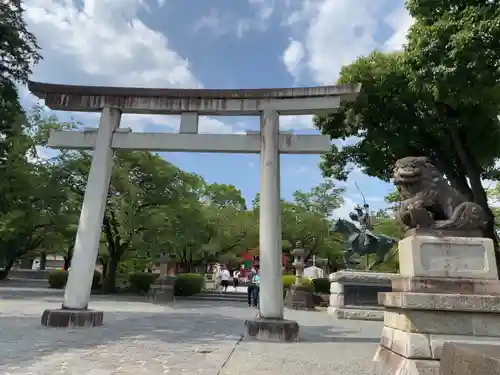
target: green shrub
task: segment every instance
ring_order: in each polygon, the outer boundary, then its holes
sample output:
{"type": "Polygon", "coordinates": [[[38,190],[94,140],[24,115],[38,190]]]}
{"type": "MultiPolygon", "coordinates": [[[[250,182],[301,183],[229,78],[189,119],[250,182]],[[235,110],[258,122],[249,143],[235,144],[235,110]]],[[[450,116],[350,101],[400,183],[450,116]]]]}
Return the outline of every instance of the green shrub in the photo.
{"type": "Polygon", "coordinates": [[[57,289],[63,289],[67,281],[68,276],[68,272],[66,271],[52,271],[54,272],[50,272],[48,277],[49,287],[52,288],[57,289]]]}
{"type": "Polygon", "coordinates": [[[154,284],[159,275],[158,273],[138,272],[134,273],[131,273],[129,276],[130,287],[134,292],[139,293],[147,293],[149,290],[151,285],[154,284]]]}
{"type": "Polygon", "coordinates": [[[204,285],[204,276],[200,274],[190,273],[185,273],[183,274],[178,274],[175,279],[174,286],[174,292],[175,296],[190,296],[195,294],[200,293],[204,285]]]}
{"type": "MultiPolygon", "coordinates": [[[[60,289],[64,288],[67,282],[68,276],[68,271],[61,271],[57,270],[50,273],[48,278],[49,288],[60,289]]],[[[94,271],[92,283],[92,290],[99,289],[101,285],[102,277],[100,272],[94,271]]]]}
{"type": "Polygon", "coordinates": [[[322,294],[329,294],[330,292],[330,282],[328,278],[319,278],[311,280],[313,281],[315,293],[322,294]]]}
{"type": "MultiPolygon", "coordinates": [[[[289,289],[295,282],[296,277],[293,275],[286,275],[282,276],[282,281],[284,290],[289,289]]],[[[311,285],[312,283],[310,279],[308,278],[302,278],[301,280],[301,284],[304,285],[311,285]]]]}

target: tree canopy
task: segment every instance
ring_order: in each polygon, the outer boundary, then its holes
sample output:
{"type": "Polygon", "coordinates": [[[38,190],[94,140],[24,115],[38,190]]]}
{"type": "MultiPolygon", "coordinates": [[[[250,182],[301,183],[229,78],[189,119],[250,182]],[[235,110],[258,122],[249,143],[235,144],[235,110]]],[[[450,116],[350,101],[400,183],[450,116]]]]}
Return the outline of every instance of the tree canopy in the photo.
{"type": "Polygon", "coordinates": [[[486,192],[481,183],[482,178],[496,178],[498,173],[495,165],[500,155],[500,128],[497,116],[499,112],[500,45],[500,9],[496,1],[446,1],[414,0],[408,2],[408,9],[416,20],[408,35],[408,42],[403,51],[394,53],[374,52],[341,69],[339,83],[362,82],[363,88],[358,101],[344,105],[338,113],[324,117],[317,117],[313,120],[318,128],[333,139],[352,139],[351,145],[341,148],[332,145],[332,152],[323,157],[322,168],[325,175],[345,180],[353,164],[362,167],[367,174],[388,181],[391,176],[393,163],[399,158],[407,156],[428,156],[446,176],[452,185],[467,197],[482,206],[489,218],[489,224],[485,234],[496,241],[493,214],[488,204],[486,192]]]}
{"type": "Polygon", "coordinates": [[[26,83],[33,67],[41,57],[38,52],[39,48],[35,37],[27,29],[24,21],[21,0],[0,1],[0,118],[0,166],[5,168],[16,152],[8,158],[7,154],[10,149],[15,148],[15,135],[22,120],[19,118],[23,113],[18,94],[16,84],[26,83]]]}

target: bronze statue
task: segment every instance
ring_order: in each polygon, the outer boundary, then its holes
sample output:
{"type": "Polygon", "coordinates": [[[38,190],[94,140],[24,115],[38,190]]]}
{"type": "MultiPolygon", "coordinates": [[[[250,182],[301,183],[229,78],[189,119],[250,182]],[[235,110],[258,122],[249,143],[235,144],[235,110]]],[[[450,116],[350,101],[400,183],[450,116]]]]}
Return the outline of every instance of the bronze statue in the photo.
{"type": "Polygon", "coordinates": [[[452,235],[475,236],[480,236],[486,224],[486,216],[483,209],[477,204],[466,200],[464,196],[448,183],[442,174],[430,161],[427,157],[404,157],[395,163],[393,171],[394,183],[403,200],[397,215],[403,224],[411,229],[418,228],[433,230],[440,232],[453,232],[452,235]]]}
{"type": "Polygon", "coordinates": [[[394,238],[381,234],[376,234],[372,232],[373,228],[371,222],[369,207],[366,201],[363,207],[355,206],[354,211],[349,214],[350,219],[359,223],[359,228],[353,223],[343,219],[338,219],[331,228],[331,232],[341,234],[344,238],[346,247],[342,254],[344,263],[347,269],[353,265],[361,263],[354,258],[355,255],[360,256],[365,256],[373,253],[375,257],[371,264],[367,264],[367,270],[371,270],[376,266],[384,262],[387,254],[394,246],[398,242],[394,238]]]}

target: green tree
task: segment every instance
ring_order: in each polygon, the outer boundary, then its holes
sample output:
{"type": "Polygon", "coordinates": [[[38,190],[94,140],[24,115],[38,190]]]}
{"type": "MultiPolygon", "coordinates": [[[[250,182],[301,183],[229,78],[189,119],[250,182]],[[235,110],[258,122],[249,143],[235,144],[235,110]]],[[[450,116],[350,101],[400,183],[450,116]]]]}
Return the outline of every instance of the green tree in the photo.
{"type": "Polygon", "coordinates": [[[447,137],[457,161],[468,177],[471,195],[487,212],[489,217],[489,236],[493,238],[493,215],[487,204],[487,195],[480,180],[491,171],[498,177],[498,172],[494,165],[494,160],[499,154],[499,138],[500,130],[497,117],[500,107],[500,70],[498,63],[500,56],[500,9],[498,1],[472,0],[465,1],[449,0],[434,2],[427,0],[409,0],[407,4],[408,9],[416,21],[408,33],[407,60],[410,69],[412,84],[416,89],[428,96],[436,104],[435,108],[438,118],[437,125],[447,137]]]}
{"type": "Polygon", "coordinates": [[[59,180],[53,176],[50,163],[38,160],[35,147],[39,138],[39,134],[46,125],[52,126],[53,118],[42,118],[39,108],[35,108],[24,116],[20,117],[24,122],[16,122],[13,127],[11,133],[12,142],[7,159],[8,168],[2,169],[4,179],[0,185],[0,205],[2,209],[0,213],[0,257],[3,261],[3,269],[0,278],[5,278],[10,269],[19,258],[29,255],[36,256],[36,252],[43,247],[49,247],[50,234],[54,231],[56,226],[61,224],[60,215],[68,201],[68,197],[65,191],[60,187],[59,180]]]}
{"type": "MultiPolygon", "coordinates": [[[[140,152],[130,152],[126,153],[116,153],[103,222],[103,239],[106,251],[100,253],[100,260],[103,265],[103,289],[112,293],[116,288],[116,279],[119,262],[126,257],[128,252],[138,250],[132,248],[132,244],[145,229],[149,227],[156,215],[163,210],[171,211],[171,206],[188,199],[193,189],[189,182],[191,177],[156,155],[140,152]]],[[[86,184],[91,161],[90,155],[84,152],[63,152],[57,159],[58,176],[61,183],[83,199],[86,184]]]]}
{"type": "Polygon", "coordinates": [[[330,179],[328,179],[314,187],[308,192],[296,191],[293,195],[293,200],[298,206],[306,211],[315,213],[324,217],[328,217],[331,216],[334,210],[342,206],[344,202],[342,195],[346,189],[336,187],[334,181],[330,179]]]}
{"type": "Polygon", "coordinates": [[[246,210],[246,204],[245,200],[242,195],[241,191],[232,185],[220,184],[205,184],[203,191],[203,198],[210,203],[219,207],[233,206],[235,208],[239,210],[246,210]]]}
{"type": "Polygon", "coordinates": [[[481,205],[490,216],[490,225],[485,234],[491,238],[496,238],[492,226],[492,214],[487,202],[483,199],[484,189],[476,184],[478,170],[479,177],[486,176],[500,153],[500,130],[495,119],[489,118],[487,113],[478,110],[477,116],[484,120],[481,127],[464,121],[461,126],[462,131],[460,135],[464,142],[457,144],[454,139],[454,126],[456,121],[443,116],[438,110],[435,100],[425,91],[419,89],[412,81],[411,71],[405,53],[384,54],[376,52],[368,56],[357,59],[354,63],[341,69],[339,83],[356,82],[362,83],[363,89],[359,99],[342,107],[338,113],[324,117],[316,117],[314,121],[323,133],[335,138],[357,137],[354,143],[341,149],[333,145],[332,151],[323,158],[322,167],[325,175],[345,180],[353,163],[362,167],[367,174],[388,181],[392,174],[392,166],[397,159],[406,156],[428,156],[446,176],[452,185],[470,199],[481,205]],[[476,171],[469,169],[463,159],[459,156],[464,147],[469,156],[474,154],[476,171]]]}
{"type": "Polygon", "coordinates": [[[26,83],[33,67],[40,59],[39,50],[35,37],[27,29],[23,17],[22,5],[20,0],[0,1],[0,164],[1,170],[9,168],[9,162],[7,154],[11,148],[15,147],[17,130],[12,128],[19,125],[21,116],[23,112],[19,100],[16,84],[26,83]]]}

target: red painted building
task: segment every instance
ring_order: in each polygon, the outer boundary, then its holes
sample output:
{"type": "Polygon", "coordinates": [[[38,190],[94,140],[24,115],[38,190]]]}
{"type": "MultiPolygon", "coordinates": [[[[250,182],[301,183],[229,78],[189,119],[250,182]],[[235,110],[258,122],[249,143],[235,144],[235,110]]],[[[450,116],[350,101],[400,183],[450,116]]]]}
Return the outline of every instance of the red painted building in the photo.
{"type": "MultiPolygon", "coordinates": [[[[242,276],[243,276],[247,275],[245,274],[250,271],[252,267],[259,266],[259,260],[258,249],[257,251],[253,250],[251,250],[239,256],[243,261],[241,268],[242,276]]],[[[287,262],[287,258],[285,254],[283,252],[282,254],[282,265],[285,270],[286,268],[287,262]]]]}

